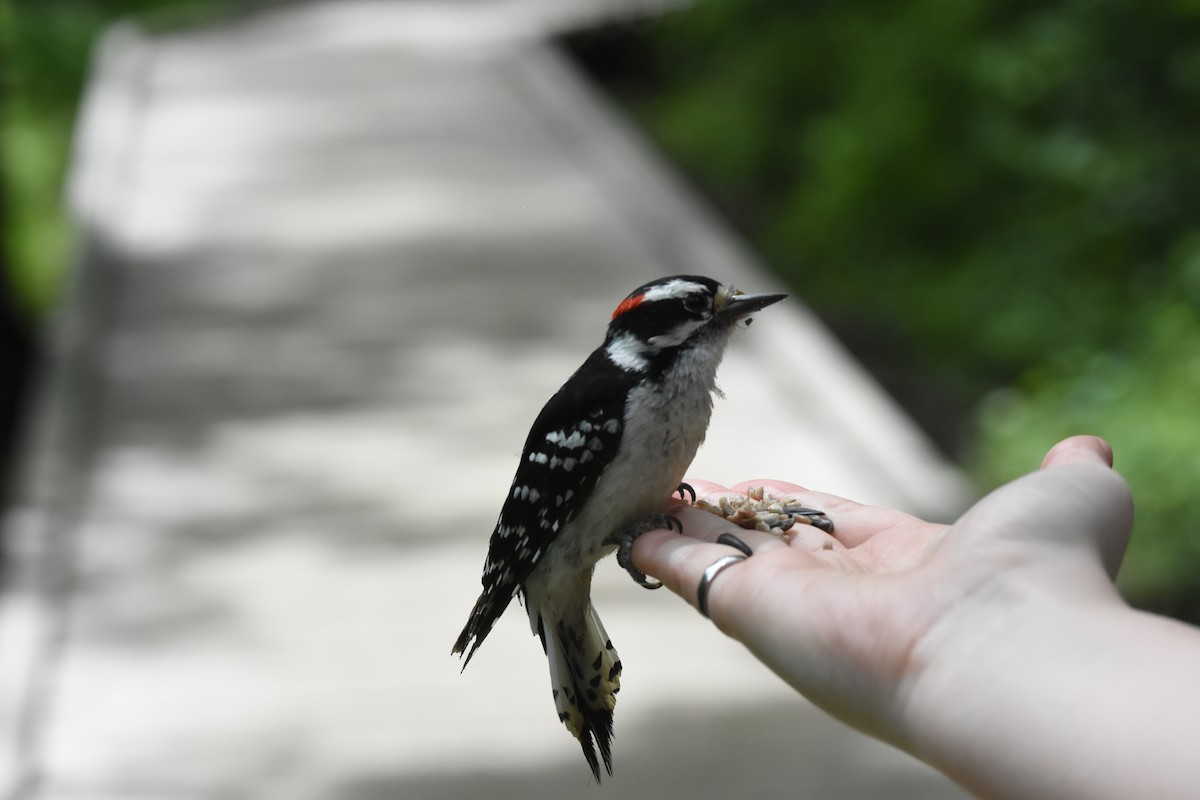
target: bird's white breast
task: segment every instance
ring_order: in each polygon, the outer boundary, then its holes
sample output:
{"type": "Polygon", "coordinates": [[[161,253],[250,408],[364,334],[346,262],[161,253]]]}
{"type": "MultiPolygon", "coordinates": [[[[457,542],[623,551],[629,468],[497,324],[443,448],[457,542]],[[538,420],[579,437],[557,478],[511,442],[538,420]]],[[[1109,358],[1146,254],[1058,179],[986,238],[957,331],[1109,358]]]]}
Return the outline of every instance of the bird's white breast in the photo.
{"type": "Polygon", "coordinates": [[[615,549],[603,543],[608,536],[661,511],[664,501],[676,490],[704,438],[711,416],[716,373],[728,339],[728,332],[721,332],[710,339],[684,351],[659,380],[645,383],[633,389],[626,403],[620,452],[606,469],[579,515],[565,526],[547,550],[526,583],[532,595],[537,589],[552,594],[557,588],[546,585],[551,576],[573,577],[615,549]]]}

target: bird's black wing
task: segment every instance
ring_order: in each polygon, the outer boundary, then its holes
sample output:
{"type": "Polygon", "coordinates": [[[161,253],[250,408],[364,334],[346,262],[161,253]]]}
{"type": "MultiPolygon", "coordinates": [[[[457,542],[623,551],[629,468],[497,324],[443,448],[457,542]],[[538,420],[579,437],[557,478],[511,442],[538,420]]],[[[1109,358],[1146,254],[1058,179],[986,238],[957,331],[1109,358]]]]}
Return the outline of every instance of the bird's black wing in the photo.
{"type": "Polygon", "coordinates": [[[482,577],[483,591],[452,652],[465,653],[467,662],[563,527],[578,515],[604,471],[616,455],[623,433],[626,398],[639,377],[613,365],[601,347],[567,381],[541,410],[527,437],[521,460],[492,535],[482,577]]]}

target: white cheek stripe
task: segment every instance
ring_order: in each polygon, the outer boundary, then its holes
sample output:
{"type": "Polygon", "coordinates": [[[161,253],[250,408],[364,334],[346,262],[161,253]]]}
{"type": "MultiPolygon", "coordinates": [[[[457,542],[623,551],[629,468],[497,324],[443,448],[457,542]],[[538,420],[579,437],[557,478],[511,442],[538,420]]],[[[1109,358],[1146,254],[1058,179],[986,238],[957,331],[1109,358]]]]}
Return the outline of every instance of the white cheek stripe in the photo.
{"type": "Polygon", "coordinates": [[[619,367],[627,371],[645,371],[649,365],[647,358],[643,355],[643,347],[636,337],[629,333],[623,333],[613,338],[606,347],[606,353],[610,360],[619,367]]]}

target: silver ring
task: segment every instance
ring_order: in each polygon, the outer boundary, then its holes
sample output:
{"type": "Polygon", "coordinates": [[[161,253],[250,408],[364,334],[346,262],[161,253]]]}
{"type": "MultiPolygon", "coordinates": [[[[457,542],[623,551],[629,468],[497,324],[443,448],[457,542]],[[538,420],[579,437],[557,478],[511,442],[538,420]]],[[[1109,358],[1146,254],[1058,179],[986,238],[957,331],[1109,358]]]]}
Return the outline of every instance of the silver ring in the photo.
{"type": "Polygon", "coordinates": [[[712,583],[722,571],[733,564],[747,559],[746,555],[727,555],[717,560],[705,570],[699,584],[697,592],[699,612],[706,618],[710,618],[708,611],[708,594],[712,583]]]}

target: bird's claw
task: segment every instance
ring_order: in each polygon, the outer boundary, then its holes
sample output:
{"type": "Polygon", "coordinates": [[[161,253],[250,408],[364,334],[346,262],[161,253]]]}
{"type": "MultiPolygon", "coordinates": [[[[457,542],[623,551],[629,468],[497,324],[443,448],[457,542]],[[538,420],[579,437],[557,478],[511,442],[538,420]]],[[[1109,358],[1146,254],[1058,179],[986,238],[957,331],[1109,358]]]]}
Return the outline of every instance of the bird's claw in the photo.
{"type": "Polygon", "coordinates": [[[681,482],[673,494],[678,494],[681,500],[684,499],[685,495],[690,495],[692,504],[696,503],[697,495],[694,488],[689,484],[685,482],[681,482]]]}
{"type": "Polygon", "coordinates": [[[738,537],[730,533],[724,533],[717,537],[717,543],[732,547],[738,550],[747,557],[753,556],[753,551],[749,545],[738,537]]]}
{"type": "Polygon", "coordinates": [[[617,546],[616,557],[618,564],[627,571],[634,581],[644,588],[654,590],[663,587],[661,582],[649,580],[646,575],[633,564],[631,553],[632,545],[637,538],[648,531],[662,527],[682,534],[683,526],[679,519],[671,515],[659,514],[642,521],[608,537],[604,543],[617,546]]]}

